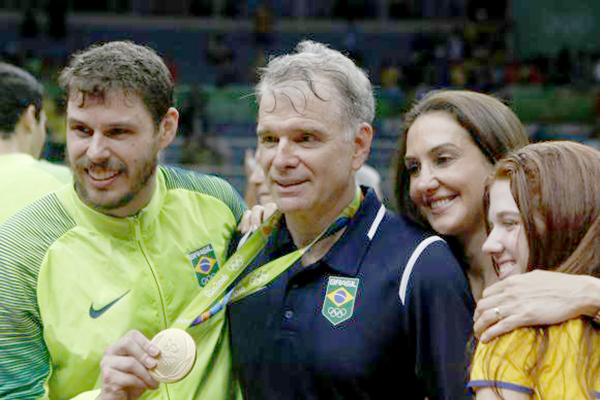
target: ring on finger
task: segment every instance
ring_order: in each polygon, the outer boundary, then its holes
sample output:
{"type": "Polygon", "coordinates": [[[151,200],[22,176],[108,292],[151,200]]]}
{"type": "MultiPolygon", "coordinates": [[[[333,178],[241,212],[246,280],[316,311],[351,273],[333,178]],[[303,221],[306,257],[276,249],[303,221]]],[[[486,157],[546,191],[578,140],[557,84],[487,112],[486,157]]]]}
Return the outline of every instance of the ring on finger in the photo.
{"type": "Polygon", "coordinates": [[[495,307],[494,310],[495,313],[497,317],[498,321],[502,320],[503,316],[502,315],[499,307],[495,307]]]}

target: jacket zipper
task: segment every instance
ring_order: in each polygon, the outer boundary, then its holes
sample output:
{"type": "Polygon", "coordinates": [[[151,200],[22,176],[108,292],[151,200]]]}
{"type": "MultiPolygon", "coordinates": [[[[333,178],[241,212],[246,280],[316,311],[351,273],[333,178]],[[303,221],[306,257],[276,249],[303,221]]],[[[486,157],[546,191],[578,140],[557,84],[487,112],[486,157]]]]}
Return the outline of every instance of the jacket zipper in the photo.
{"type": "MultiPolygon", "coordinates": [[[[157,274],[155,268],[149,258],[147,250],[142,236],[139,218],[137,217],[133,217],[133,221],[135,230],[135,239],[149,268],[151,272],[155,282],[155,286],[160,300],[162,315],[163,323],[163,329],[167,328],[166,310],[165,303],[163,296],[163,291],[160,285],[157,274]]],[[[161,385],[163,389],[167,399],[171,399],[169,391],[168,384],[161,385]]]]}

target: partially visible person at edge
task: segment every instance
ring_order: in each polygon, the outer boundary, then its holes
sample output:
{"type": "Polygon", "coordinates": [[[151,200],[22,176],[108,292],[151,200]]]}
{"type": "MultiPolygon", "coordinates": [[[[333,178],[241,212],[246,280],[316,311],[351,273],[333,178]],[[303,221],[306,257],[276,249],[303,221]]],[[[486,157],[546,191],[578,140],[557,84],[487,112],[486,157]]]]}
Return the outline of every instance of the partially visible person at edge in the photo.
{"type": "MultiPolygon", "coordinates": [[[[91,47],[74,55],[59,79],[67,94],[67,156],[74,175],[74,185],[67,185],[37,201],[5,223],[0,230],[0,395],[3,399],[24,398],[132,399],[140,397],[188,399],[213,396],[205,391],[208,373],[199,362],[185,379],[178,383],[160,384],[148,374],[157,364],[158,349],[148,339],[171,325],[186,306],[202,289],[208,277],[203,267],[208,261],[214,271],[223,263],[231,240],[245,206],[236,191],[223,180],[191,171],[157,165],[158,152],[169,145],[176,135],[179,115],[173,105],[173,80],[162,59],[151,49],[128,42],[117,41],[91,47]]],[[[199,342],[195,327],[187,330],[199,342]]],[[[232,377],[222,376],[223,381],[233,382],[232,377]]]]}
{"type": "Polygon", "coordinates": [[[247,182],[247,186],[245,196],[245,200],[248,206],[252,207],[256,205],[264,206],[273,201],[266,183],[265,176],[260,165],[257,162],[254,149],[245,149],[244,166],[247,182]]]}
{"type": "MultiPolygon", "coordinates": [[[[483,252],[494,260],[494,268],[500,279],[538,269],[562,272],[566,274],[600,276],[600,188],[597,184],[600,179],[600,152],[578,143],[558,141],[532,144],[512,153],[500,161],[488,182],[484,199],[489,235],[483,245],[483,252]]],[[[600,326],[588,317],[579,317],[560,324],[518,329],[487,344],[479,343],[473,361],[469,386],[475,390],[477,399],[503,399],[507,400],[530,399],[600,399],[600,326]]]]}
{"type": "Polygon", "coordinates": [[[270,191],[282,215],[266,244],[246,271],[261,279],[261,289],[231,304],[228,310],[234,370],[246,399],[319,399],[380,398],[383,393],[398,393],[403,399],[459,399],[466,396],[465,347],[470,330],[473,303],[464,273],[445,241],[424,231],[385,209],[373,190],[356,186],[355,174],[367,158],[372,145],[375,102],[369,78],[350,59],[320,43],[307,41],[299,43],[294,53],[273,58],[262,72],[256,93],[259,104],[257,130],[259,163],[263,168],[270,191]],[[280,274],[269,272],[276,266],[280,274]]]}
{"type": "Polygon", "coordinates": [[[46,140],[46,115],[42,105],[44,93],[43,87],[31,74],[20,68],[6,63],[0,63],[0,184],[5,190],[0,199],[0,224],[20,209],[70,181],[71,174],[67,167],[53,164],[39,159],[46,140]]]}
{"type": "Polygon", "coordinates": [[[406,116],[406,131],[399,141],[396,172],[396,195],[398,211],[427,228],[432,229],[447,239],[463,263],[477,307],[475,314],[474,332],[484,342],[499,334],[508,332],[519,327],[557,323],[582,315],[594,315],[600,308],[600,280],[587,276],[564,275],[555,272],[537,271],[497,282],[490,257],[480,250],[486,236],[482,201],[486,177],[491,173],[494,164],[504,155],[527,144],[528,135],[523,125],[512,111],[500,101],[489,95],[461,90],[441,90],[431,92],[413,106],[406,116]],[[496,307],[501,310],[500,314],[495,312],[496,307]]]}

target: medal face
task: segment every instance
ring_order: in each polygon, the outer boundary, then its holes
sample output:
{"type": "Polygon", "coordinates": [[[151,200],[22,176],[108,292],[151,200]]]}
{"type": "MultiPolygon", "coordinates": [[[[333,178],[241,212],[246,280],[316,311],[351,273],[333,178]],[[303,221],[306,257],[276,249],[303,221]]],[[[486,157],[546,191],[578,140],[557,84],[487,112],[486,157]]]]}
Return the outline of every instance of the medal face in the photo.
{"type": "Polygon", "coordinates": [[[158,364],[150,373],[153,378],[158,381],[171,383],[176,382],[184,378],[190,371],[194,365],[196,353],[196,347],[193,338],[186,332],[180,329],[170,328],[160,332],[150,341],[160,349],[160,354],[157,360],[158,364]]]}

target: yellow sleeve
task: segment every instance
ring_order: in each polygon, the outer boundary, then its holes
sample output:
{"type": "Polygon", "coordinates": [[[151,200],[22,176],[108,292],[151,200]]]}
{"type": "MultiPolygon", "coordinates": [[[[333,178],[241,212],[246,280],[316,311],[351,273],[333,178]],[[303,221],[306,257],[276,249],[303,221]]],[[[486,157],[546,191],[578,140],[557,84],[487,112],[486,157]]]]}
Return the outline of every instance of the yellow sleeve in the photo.
{"type": "Polygon", "coordinates": [[[536,359],[535,349],[533,347],[536,332],[528,328],[523,328],[502,336],[488,343],[478,343],[476,351],[472,361],[468,387],[474,391],[486,387],[495,387],[533,394],[534,383],[527,372],[536,359]]]}

